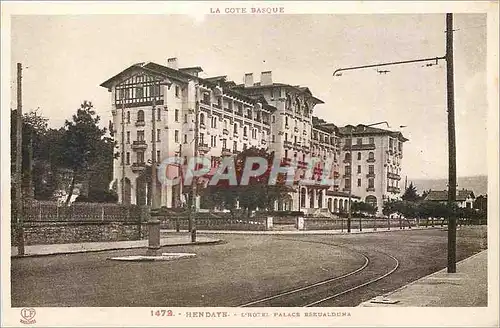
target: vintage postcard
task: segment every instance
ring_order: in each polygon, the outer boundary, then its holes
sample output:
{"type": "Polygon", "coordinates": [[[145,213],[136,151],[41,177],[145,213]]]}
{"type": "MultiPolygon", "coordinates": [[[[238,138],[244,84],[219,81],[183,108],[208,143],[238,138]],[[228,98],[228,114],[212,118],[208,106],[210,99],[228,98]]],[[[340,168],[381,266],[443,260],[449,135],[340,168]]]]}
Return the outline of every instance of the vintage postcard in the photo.
{"type": "Polygon", "coordinates": [[[498,326],[498,148],[498,1],[390,2],[304,2],[296,1],[190,2],[129,2],[2,2],[2,184],[2,327],[141,326],[498,326]]]}

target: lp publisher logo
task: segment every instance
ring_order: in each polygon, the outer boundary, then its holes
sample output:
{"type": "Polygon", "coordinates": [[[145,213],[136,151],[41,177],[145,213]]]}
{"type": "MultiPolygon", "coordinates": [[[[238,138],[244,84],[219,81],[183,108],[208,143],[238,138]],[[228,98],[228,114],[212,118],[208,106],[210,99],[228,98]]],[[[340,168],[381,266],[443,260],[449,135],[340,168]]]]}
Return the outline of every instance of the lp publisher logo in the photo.
{"type": "Polygon", "coordinates": [[[34,320],[36,313],[35,309],[31,308],[22,308],[20,314],[23,319],[20,319],[20,322],[24,324],[31,324],[36,323],[36,320],[34,320]]]}

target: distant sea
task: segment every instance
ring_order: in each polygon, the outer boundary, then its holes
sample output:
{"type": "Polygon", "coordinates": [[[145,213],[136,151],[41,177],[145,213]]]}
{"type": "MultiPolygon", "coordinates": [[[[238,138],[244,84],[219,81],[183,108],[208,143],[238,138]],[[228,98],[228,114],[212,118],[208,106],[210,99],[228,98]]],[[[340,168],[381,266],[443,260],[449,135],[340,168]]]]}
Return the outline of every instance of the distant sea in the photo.
{"type": "MultiPolygon", "coordinates": [[[[487,194],[487,176],[483,175],[479,176],[458,177],[457,180],[458,184],[457,189],[465,189],[472,190],[476,196],[483,195],[487,194]]],[[[431,189],[434,190],[447,190],[448,180],[447,178],[439,179],[413,179],[408,178],[408,186],[412,182],[417,189],[420,194],[422,191],[431,189]]],[[[404,178],[402,182],[404,188],[404,178]]]]}

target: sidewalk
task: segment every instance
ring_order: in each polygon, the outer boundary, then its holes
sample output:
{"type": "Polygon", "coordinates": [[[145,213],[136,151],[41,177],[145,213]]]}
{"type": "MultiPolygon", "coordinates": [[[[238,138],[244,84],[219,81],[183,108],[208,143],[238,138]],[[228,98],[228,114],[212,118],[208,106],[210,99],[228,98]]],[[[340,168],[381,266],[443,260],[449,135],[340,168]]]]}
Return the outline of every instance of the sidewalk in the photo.
{"type": "MultiPolygon", "coordinates": [[[[137,240],[133,241],[101,242],[87,242],[83,243],[61,244],[39,245],[31,245],[25,246],[25,253],[24,257],[62,254],[100,251],[139,248],[145,248],[149,245],[147,240],[137,240]]],[[[185,233],[180,236],[172,236],[161,238],[160,243],[161,247],[170,246],[199,245],[213,244],[221,242],[221,240],[202,236],[197,236],[197,241],[194,243],[191,242],[189,234],[185,233]]],[[[17,247],[11,247],[11,257],[23,257],[18,255],[18,251],[17,247]]]]}
{"type": "Polygon", "coordinates": [[[457,263],[457,273],[448,273],[446,268],[442,270],[415,281],[394,291],[384,295],[362,303],[358,306],[365,307],[462,307],[483,307],[487,306],[488,299],[487,266],[487,250],[483,251],[457,263]]]}
{"type": "MultiPolygon", "coordinates": [[[[268,230],[264,231],[220,230],[198,230],[197,233],[210,234],[234,234],[257,235],[323,235],[342,234],[346,235],[348,234],[346,229],[342,230],[268,230]]],[[[373,228],[368,228],[361,231],[353,228],[349,234],[381,233],[386,232],[393,232],[414,231],[419,230],[442,229],[446,229],[446,227],[435,226],[437,227],[413,227],[409,230],[407,226],[405,229],[399,229],[399,227],[394,227],[389,230],[386,228],[378,228],[377,230],[373,230],[373,228]]],[[[173,233],[177,230],[171,229],[162,229],[161,232],[166,234],[173,233]]]]}

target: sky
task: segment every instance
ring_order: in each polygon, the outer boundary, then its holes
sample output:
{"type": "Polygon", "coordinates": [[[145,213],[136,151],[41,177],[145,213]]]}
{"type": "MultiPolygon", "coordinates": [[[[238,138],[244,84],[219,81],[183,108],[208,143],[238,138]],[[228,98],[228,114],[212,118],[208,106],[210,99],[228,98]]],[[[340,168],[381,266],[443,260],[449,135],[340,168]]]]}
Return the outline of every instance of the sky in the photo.
{"type": "MultiPolygon", "coordinates": [[[[105,127],[111,118],[111,95],[100,84],[134,63],[150,61],[166,65],[167,58],[177,57],[181,67],[200,66],[204,69],[202,77],[224,75],[240,84],[245,73],[254,73],[254,81],[260,81],[260,72],[271,70],[274,82],[306,86],[326,104],[315,106],[314,115],[341,126],[347,124],[369,124],[386,120],[393,130],[399,130],[410,140],[404,145],[403,172],[409,179],[444,178],[448,174],[446,90],[446,63],[442,60],[436,66],[426,67],[424,63],[388,67],[389,73],[380,75],[374,68],[346,72],[336,78],[332,74],[335,69],[377,63],[444,56],[445,52],[445,14],[376,14],[364,15],[342,14],[307,14],[298,15],[107,15],[12,16],[11,35],[11,71],[15,73],[17,61],[23,63],[23,110],[37,109],[40,114],[48,118],[51,127],[59,127],[72,115],[84,100],[91,100],[105,127]]],[[[457,147],[457,176],[487,175],[487,116],[488,108],[486,90],[486,14],[455,14],[454,18],[455,96],[457,147]]],[[[11,79],[11,107],[15,107],[15,75],[11,79]]]]}

